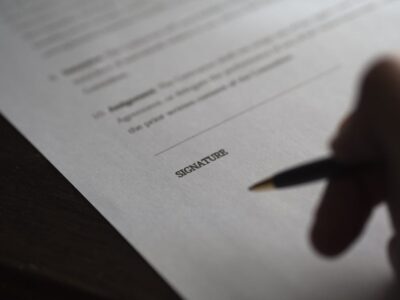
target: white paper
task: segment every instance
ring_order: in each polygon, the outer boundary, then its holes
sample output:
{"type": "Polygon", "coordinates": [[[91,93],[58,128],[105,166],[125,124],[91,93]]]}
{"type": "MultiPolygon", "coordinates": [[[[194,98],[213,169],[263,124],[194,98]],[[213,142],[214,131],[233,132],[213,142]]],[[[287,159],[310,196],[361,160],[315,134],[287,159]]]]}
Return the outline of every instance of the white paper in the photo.
{"type": "Polygon", "coordinates": [[[263,194],[253,194],[247,191],[248,185],[286,166],[326,154],[329,137],[354,98],[358,80],[365,66],[376,57],[400,46],[400,1],[376,0],[275,1],[271,0],[145,1],[100,1],[0,0],[0,108],[2,113],[56,166],[179,293],[189,299],[382,299],[393,279],[384,248],[391,231],[385,211],[381,209],[356,247],[336,262],[324,260],[314,253],[306,237],[323,184],[263,194]]]}

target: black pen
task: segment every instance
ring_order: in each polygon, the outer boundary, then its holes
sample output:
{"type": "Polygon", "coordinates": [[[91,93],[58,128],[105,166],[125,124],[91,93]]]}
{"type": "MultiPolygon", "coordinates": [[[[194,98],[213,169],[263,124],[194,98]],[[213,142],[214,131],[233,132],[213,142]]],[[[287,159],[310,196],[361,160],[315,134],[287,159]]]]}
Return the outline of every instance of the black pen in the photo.
{"type": "Polygon", "coordinates": [[[371,167],[369,164],[347,164],[337,161],[333,158],[326,158],[318,160],[295,167],[277,174],[271,177],[253,185],[248,189],[251,191],[262,191],[289,187],[322,179],[340,177],[352,175],[352,174],[363,171],[371,167]]]}

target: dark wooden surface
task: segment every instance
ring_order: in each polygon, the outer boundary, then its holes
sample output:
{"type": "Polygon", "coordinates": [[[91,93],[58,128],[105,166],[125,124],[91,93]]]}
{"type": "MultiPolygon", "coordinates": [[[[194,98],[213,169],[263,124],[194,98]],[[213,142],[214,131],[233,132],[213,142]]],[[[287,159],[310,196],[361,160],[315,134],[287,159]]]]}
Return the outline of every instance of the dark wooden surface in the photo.
{"type": "Polygon", "coordinates": [[[177,295],[141,257],[62,175],[22,136],[0,115],[0,299],[180,299],[177,295]]]}

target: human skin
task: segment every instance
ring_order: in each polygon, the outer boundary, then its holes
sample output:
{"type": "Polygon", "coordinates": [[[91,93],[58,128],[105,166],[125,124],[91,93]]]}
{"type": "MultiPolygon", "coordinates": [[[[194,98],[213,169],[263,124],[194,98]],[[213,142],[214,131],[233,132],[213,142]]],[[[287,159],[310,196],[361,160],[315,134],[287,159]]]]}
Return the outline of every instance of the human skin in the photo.
{"type": "Polygon", "coordinates": [[[353,112],[345,119],[332,143],[333,156],[340,161],[348,163],[366,163],[372,167],[367,171],[344,178],[331,180],[328,185],[317,210],[311,232],[311,241],[317,251],[326,256],[336,256],[348,248],[357,238],[363,230],[372,212],[377,205],[383,202],[388,206],[393,227],[394,235],[389,244],[388,250],[390,260],[396,273],[400,276],[400,57],[388,56],[380,60],[368,69],[361,83],[359,95],[353,112]]]}

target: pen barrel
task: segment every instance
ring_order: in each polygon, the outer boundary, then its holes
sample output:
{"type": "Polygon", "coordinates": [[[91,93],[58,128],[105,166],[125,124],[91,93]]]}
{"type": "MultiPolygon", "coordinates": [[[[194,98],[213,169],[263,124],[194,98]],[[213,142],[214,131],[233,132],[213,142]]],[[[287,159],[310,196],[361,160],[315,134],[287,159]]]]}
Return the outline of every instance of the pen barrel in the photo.
{"type": "Polygon", "coordinates": [[[355,167],[353,166],[337,162],[337,161],[331,158],[324,159],[309,163],[281,173],[273,177],[274,185],[277,187],[285,187],[292,186],[314,181],[323,179],[328,178],[340,177],[348,175],[354,172],[355,167]]]}

